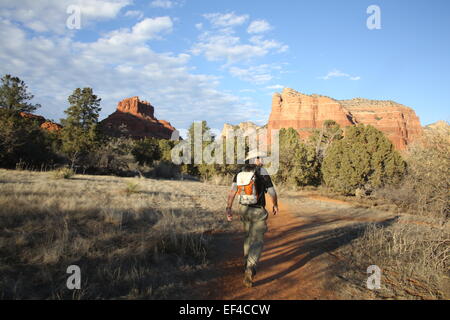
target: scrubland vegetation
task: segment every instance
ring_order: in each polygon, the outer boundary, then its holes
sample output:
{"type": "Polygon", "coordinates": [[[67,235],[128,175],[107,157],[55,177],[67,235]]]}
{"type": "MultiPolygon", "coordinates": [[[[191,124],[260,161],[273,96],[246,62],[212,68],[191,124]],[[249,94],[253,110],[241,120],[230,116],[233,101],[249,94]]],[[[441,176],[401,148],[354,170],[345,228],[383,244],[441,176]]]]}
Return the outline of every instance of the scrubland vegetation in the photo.
{"type": "MultiPolygon", "coordinates": [[[[208,279],[208,232],[226,229],[221,215],[227,187],[240,165],[198,164],[175,165],[171,162],[170,151],[178,142],[153,139],[133,140],[127,137],[125,127],[122,135],[111,137],[104,135],[98,122],[100,100],[90,88],[76,89],[71,96],[61,132],[46,132],[33,119],[21,117],[19,112],[32,112],[39,107],[28,102],[32,97],[21,79],[4,76],[0,93],[0,167],[12,169],[29,169],[42,172],[0,170],[0,298],[163,298],[182,297],[193,280],[208,279]],[[83,271],[83,289],[72,294],[65,287],[66,269],[69,264],[79,264],[83,271]],[[157,177],[180,179],[187,177],[209,183],[148,179],[157,177]],[[137,176],[145,179],[121,178],[117,176],[137,176]],[[80,173],[111,175],[85,175],[80,173]]],[[[366,225],[358,237],[342,248],[351,277],[359,278],[351,274],[352,266],[375,264],[383,269],[387,285],[378,298],[448,298],[450,243],[448,227],[450,201],[450,131],[429,132],[406,152],[398,153],[383,133],[371,126],[359,125],[343,129],[330,119],[307,140],[301,140],[294,129],[281,129],[280,134],[280,169],[273,179],[279,190],[310,189],[366,205],[384,207],[397,213],[401,217],[417,217],[408,223],[402,218],[390,225],[366,225]]],[[[210,131],[205,120],[202,124],[202,134],[210,131]]]]}
{"type": "Polygon", "coordinates": [[[0,299],[139,299],[194,298],[200,293],[192,290],[192,286],[197,286],[208,280],[214,273],[209,262],[211,245],[211,233],[216,230],[226,230],[230,227],[223,217],[224,187],[216,187],[198,182],[124,178],[101,176],[76,175],[68,179],[54,179],[52,173],[0,170],[0,299]],[[66,272],[68,265],[78,265],[81,269],[81,290],[67,290],[66,281],[69,276],[66,272]]]}

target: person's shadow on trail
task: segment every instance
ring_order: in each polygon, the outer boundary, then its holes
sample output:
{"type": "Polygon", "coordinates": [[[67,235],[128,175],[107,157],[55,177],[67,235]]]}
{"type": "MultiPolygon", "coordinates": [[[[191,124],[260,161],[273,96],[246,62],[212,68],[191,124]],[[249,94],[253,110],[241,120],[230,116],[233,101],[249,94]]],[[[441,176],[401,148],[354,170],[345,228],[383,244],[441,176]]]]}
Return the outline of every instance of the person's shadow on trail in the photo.
{"type": "MultiPolygon", "coordinates": [[[[297,261],[288,267],[268,277],[258,280],[254,284],[254,288],[282,278],[305,265],[311,260],[316,257],[327,252],[330,252],[338,248],[347,244],[362,235],[368,223],[361,223],[318,232],[309,235],[303,236],[305,230],[321,225],[335,222],[340,219],[332,219],[327,221],[315,221],[305,224],[297,224],[285,232],[272,238],[267,239],[267,243],[266,254],[272,257],[262,261],[258,269],[263,270],[267,270],[280,265],[288,261],[297,261]],[[278,238],[287,238],[287,241],[282,241],[275,246],[271,247],[269,242],[278,238]]],[[[398,216],[375,223],[379,226],[386,227],[390,225],[398,219],[398,216]]]]}

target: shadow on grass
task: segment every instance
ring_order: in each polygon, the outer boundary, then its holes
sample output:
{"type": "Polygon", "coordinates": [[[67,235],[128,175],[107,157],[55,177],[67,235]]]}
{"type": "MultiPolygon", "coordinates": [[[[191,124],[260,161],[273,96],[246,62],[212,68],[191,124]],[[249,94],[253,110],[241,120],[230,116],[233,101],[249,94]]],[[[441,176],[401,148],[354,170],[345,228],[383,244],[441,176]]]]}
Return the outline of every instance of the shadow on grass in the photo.
{"type": "MultiPolygon", "coordinates": [[[[164,229],[154,229],[153,226],[164,216],[160,211],[149,208],[143,214],[137,215],[125,212],[119,223],[106,222],[105,217],[96,210],[67,210],[63,212],[35,211],[18,215],[0,215],[0,299],[194,299],[198,292],[193,292],[190,286],[211,279],[211,273],[203,252],[209,253],[209,236],[202,234],[201,228],[197,229],[197,225],[188,226],[182,225],[186,220],[171,220],[172,216],[192,215],[191,209],[169,208],[170,215],[164,217],[170,225],[164,229]],[[66,272],[69,265],[78,265],[81,270],[81,290],[70,290],[65,286],[69,276],[66,272]]],[[[201,225],[201,221],[194,222],[201,225]]]]}
{"type": "MultiPolygon", "coordinates": [[[[316,226],[334,222],[337,220],[333,219],[325,222],[315,222],[307,224],[294,226],[287,231],[294,237],[287,237],[289,241],[283,241],[275,247],[269,247],[267,254],[273,254],[273,257],[266,260],[261,263],[261,268],[271,268],[289,261],[296,261],[285,269],[281,270],[273,275],[264,279],[258,280],[255,284],[255,286],[266,284],[278,279],[284,278],[297,269],[302,267],[315,257],[334,250],[349,243],[355,239],[361,236],[368,223],[359,223],[355,225],[341,227],[329,230],[317,232],[307,236],[301,235],[305,230],[316,226]]],[[[380,226],[386,227],[395,222],[398,218],[390,218],[379,223],[380,226]]]]}

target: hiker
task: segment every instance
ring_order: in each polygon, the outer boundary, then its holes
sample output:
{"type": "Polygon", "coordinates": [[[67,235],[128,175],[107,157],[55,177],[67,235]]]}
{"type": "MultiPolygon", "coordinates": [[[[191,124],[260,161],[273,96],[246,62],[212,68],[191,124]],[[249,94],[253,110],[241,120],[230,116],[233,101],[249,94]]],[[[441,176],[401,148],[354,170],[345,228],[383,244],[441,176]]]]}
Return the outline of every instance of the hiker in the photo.
{"type": "Polygon", "coordinates": [[[272,199],[273,205],[273,216],[278,213],[277,195],[269,175],[266,169],[262,167],[263,164],[262,159],[264,155],[255,151],[251,151],[245,161],[245,165],[241,171],[234,177],[232,187],[228,197],[226,211],[228,221],[232,221],[232,206],[235,196],[238,195],[240,206],[239,211],[244,230],[246,234],[244,244],[244,285],[247,287],[252,287],[258,261],[261,255],[263,247],[264,234],[267,230],[267,223],[268,213],[265,207],[265,193],[269,193],[272,199]]]}

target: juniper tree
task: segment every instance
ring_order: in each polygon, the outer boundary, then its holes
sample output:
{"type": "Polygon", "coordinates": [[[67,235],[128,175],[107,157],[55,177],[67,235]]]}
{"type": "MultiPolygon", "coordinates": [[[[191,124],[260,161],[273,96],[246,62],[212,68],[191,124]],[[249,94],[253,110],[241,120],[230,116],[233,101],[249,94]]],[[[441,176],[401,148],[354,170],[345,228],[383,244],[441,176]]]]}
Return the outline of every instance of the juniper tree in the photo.
{"type": "Polygon", "coordinates": [[[362,189],[369,190],[380,187],[386,184],[394,184],[399,182],[405,171],[406,165],[400,155],[394,148],[391,142],[385,137],[383,133],[372,126],[360,124],[360,125],[348,127],[346,131],[345,136],[342,140],[335,141],[328,150],[322,165],[322,173],[325,184],[333,190],[345,194],[355,194],[356,189],[362,189]]]}
{"type": "Polygon", "coordinates": [[[320,171],[319,162],[315,152],[314,146],[306,143],[302,142],[296,130],[292,128],[286,129],[282,128],[279,133],[279,169],[276,178],[277,181],[284,183],[288,185],[296,186],[317,185],[320,181],[320,171]]]}
{"type": "Polygon", "coordinates": [[[322,125],[322,128],[319,130],[315,130],[313,134],[310,138],[311,143],[315,146],[315,150],[318,157],[322,161],[328,149],[334,141],[339,140],[343,138],[343,132],[339,124],[332,120],[325,120],[322,125]]]}

